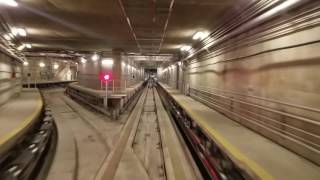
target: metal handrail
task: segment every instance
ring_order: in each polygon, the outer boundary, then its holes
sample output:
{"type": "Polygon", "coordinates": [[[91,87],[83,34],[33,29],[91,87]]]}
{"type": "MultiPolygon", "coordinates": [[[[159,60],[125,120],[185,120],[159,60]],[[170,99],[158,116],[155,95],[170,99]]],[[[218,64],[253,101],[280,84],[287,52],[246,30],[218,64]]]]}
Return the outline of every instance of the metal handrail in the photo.
{"type": "MultiPolygon", "coordinates": [[[[320,126],[320,122],[319,122],[315,120],[311,119],[296,115],[276,110],[269,107],[261,106],[263,105],[258,105],[253,103],[249,103],[244,101],[239,100],[225,96],[217,94],[215,94],[211,92],[209,92],[210,94],[226,99],[243,104],[251,106],[257,108],[262,109],[266,111],[278,114],[284,116],[288,117],[302,121],[307,122],[311,124],[313,124],[317,126],[320,126]]],[[[195,90],[200,91],[206,92],[205,91],[201,90],[199,90],[195,89],[195,90]]],[[[192,89],[194,89],[193,87],[192,89]]],[[[208,94],[208,91],[207,92],[208,94]]]]}
{"type": "MultiPolygon", "coordinates": [[[[299,109],[302,109],[318,113],[320,113],[320,109],[313,108],[311,107],[294,104],[277,100],[260,97],[251,95],[243,94],[236,91],[232,91],[224,90],[216,88],[210,88],[203,86],[197,86],[199,87],[203,87],[208,90],[207,92],[212,93],[210,90],[220,91],[220,92],[232,94],[241,96],[251,98],[260,100],[277,104],[285,105],[291,107],[299,109]]],[[[194,87],[190,87],[190,89],[200,90],[202,91],[206,91],[194,87]]]]}

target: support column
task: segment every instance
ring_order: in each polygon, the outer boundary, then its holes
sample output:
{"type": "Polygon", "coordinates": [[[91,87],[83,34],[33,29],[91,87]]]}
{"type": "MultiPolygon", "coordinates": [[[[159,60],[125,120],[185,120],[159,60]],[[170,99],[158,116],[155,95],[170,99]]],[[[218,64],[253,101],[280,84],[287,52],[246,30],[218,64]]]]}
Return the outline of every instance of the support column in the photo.
{"type": "Polygon", "coordinates": [[[122,82],[122,60],[121,56],[122,50],[120,49],[113,49],[112,52],[113,63],[112,72],[112,78],[114,81],[114,85],[117,89],[120,88],[120,90],[123,88],[124,84],[124,82],[122,82]]]}

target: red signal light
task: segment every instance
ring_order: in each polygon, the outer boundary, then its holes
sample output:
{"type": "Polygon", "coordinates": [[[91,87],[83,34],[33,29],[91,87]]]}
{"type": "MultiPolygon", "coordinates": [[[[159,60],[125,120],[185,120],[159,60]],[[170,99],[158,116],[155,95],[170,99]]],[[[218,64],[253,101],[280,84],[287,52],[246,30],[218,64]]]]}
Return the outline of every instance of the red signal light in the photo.
{"type": "Polygon", "coordinates": [[[104,81],[110,81],[112,78],[112,73],[108,72],[101,72],[100,71],[99,76],[100,81],[106,82],[104,81]]]}
{"type": "Polygon", "coordinates": [[[110,79],[110,75],[107,74],[103,76],[104,80],[107,81],[110,79]]]}

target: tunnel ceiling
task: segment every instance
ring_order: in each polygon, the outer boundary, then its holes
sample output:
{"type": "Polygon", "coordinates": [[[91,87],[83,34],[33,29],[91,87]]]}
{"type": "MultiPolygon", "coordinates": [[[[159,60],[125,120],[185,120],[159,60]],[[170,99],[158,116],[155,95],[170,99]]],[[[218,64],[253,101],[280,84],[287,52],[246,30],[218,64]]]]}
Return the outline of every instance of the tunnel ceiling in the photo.
{"type": "Polygon", "coordinates": [[[18,8],[13,8],[1,7],[1,14],[8,25],[12,27],[22,27],[26,29],[29,35],[21,40],[32,43],[33,48],[28,51],[46,51],[61,50],[84,51],[109,51],[115,48],[123,49],[126,52],[136,52],[144,54],[175,54],[179,53],[179,48],[184,44],[195,44],[192,35],[198,30],[212,31],[224,14],[237,8],[235,4],[239,5],[239,0],[129,0],[26,0],[20,0],[18,8]]]}

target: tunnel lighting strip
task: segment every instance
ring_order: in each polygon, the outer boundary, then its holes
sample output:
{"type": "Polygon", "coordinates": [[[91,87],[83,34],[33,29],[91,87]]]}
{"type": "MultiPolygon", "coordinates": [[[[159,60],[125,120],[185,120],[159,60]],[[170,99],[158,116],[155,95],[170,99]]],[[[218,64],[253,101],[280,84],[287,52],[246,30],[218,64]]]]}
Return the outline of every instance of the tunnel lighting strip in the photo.
{"type": "Polygon", "coordinates": [[[0,0],[0,4],[2,4],[13,7],[17,7],[18,5],[18,3],[14,0],[0,0]]]}

